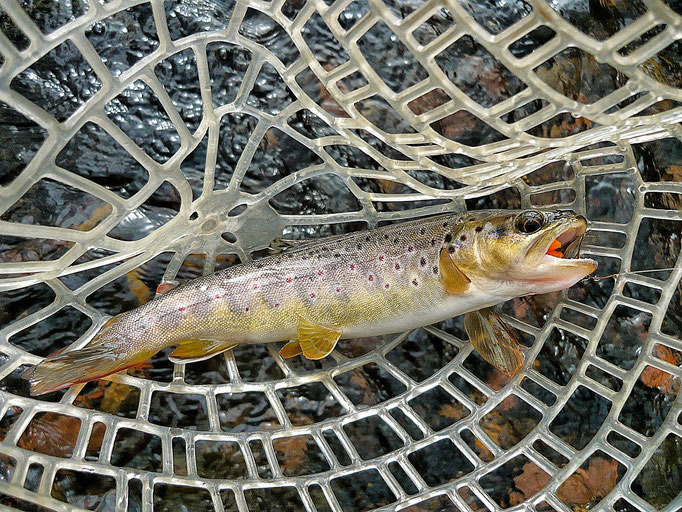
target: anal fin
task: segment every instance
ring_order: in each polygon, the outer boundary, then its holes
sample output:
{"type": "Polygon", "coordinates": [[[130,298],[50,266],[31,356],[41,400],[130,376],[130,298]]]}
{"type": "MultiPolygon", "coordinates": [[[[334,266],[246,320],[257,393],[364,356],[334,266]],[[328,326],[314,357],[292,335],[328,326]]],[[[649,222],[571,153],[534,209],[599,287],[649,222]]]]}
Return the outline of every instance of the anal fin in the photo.
{"type": "Polygon", "coordinates": [[[298,342],[302,351],[304,356],[308,359],[315,360],[322,359],[332,352],[342,333],[338,328],[330,328],[310,322],[304,319],[299,317],[298,332],[298,342]]]}
{"type": "Polygon", "coordinates": [[[294,340],[289,342],[280,349],[279,353],[282,358],[290,358],[298,355],[302,353],[303,351],[298,340],[294,340]]]}
{"type": "Polygon", "coordinates": [[[471,281],[459,268],[453,261],[450,255],[446,249],[441,249],[439,257],[439,261],[440,279],[447,292],[453,294],[461,294],[468,290],[471,281]]]}
{"type": "Polygon", "coordinates": [[[507,375],[512,376],[516,374],[522,366],[524,361],[524,356],[517,338],[512,329],[490,307],[465,314],[464,321],[465,329],[473,346],[481,357],[496,368],[507,375]]]}
{"type": "Polygon", "coordinates": [[[231,349],[240,343],[236,343],[214,340],[187,340],[181,342],[177,348],[168,356],[170,361],[174,363],[181,363],[186,364],[205,360],[219,353],[231,349]]]}

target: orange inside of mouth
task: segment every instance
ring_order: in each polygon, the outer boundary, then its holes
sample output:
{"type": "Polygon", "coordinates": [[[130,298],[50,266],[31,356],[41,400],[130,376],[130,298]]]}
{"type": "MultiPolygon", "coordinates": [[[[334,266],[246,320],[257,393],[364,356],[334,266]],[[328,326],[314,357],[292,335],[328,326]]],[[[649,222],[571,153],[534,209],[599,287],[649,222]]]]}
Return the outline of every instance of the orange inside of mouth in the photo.
{"type": "Polygon", "coordinates": [[[557,239],[552,242],[552,243],[546,253],[547,254],[551,256],[559,258],[563,258],[564,256],[563,254],[560,250],[562,243],[557,239]]]}

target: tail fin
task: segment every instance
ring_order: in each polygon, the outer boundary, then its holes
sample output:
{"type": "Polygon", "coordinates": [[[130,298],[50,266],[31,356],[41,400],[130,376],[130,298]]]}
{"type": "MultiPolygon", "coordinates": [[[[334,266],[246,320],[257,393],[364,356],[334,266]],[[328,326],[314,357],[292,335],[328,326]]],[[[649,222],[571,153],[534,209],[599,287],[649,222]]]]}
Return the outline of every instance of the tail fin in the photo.
{"type": "Polygon", "coordinates": [[[127,358],[104,347],[87,347],[82,349],[64,353],[59,352],[51,355],[37,365],[26,370],[22,377],[30,382],[31,388],[31,395],[35,396],[51,392],[77,384],[103,377],[119,371],[139,363],[139,358],[127,358]]]}

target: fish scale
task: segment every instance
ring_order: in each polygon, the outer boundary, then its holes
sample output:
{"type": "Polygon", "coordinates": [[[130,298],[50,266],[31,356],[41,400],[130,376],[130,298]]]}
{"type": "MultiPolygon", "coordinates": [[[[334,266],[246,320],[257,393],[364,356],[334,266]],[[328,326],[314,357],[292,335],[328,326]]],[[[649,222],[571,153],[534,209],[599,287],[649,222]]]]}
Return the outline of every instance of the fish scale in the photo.
{"type": "Polygon", "coordinates": [[[569,211],[539,212],[535,210],[516,212],[488,210],[459,214],[447,214],[304,243],[282,252],[178,285],[163,282],[156,297],[145,305],[111,318],[83,349],[54,354],[23,374],[31,382],[34,395],[102,377],[142,362],[166,347],[177,346],[170,360],[185,363],[201,360],[240,344],[291,341],[279,352],[284,358],[302,354],[312,360],[327,356],[340,338],[369,337],[408,330],[464,314],[470,340],[482,357],[508,374],[517,371],[524,359],[514,334],[489,307],[518,296],[559,290],[570,286],[597,268],[592,260],[564,258],[564,253],[578,246],[586,226],[585,219],[569,211]]]}
{"type": "MultiPolygon", "coordinates": [[[[157,299],[172,304],[169,327],[179,339],[197,333],[194,319],[203,326],[199,335],[250,343],[272,341],[273,336],[283,339],[295,337],[299,315],[322,325],[343,325],[345,331],[352,335],[385,317],[391,318],[401,310],[430,307],[445,294],[438,284],[438,255],[446,236],[461,216],[446,215],[426,222],[412,222],[383,227],[369,235],[365,232],[355,233],[331,242],[326,246],[293,249],[258,260],[255,264],[233,267],[199,279],[180,287],[157,299]],[[181,318],[193,318],[192,323],[181,326],[181,318]]],[[[155,307],[153,300],[147,306],[155,307]]]]}

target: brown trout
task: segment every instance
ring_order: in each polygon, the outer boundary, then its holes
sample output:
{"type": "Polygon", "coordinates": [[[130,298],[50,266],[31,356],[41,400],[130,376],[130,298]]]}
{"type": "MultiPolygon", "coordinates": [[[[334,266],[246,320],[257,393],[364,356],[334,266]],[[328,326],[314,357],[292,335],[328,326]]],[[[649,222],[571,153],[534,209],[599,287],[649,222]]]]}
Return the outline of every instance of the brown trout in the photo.
{"type": "Polygon", "coordinates": [[[523,354],[513,332],[490,307],[516,297],[566,289],[597,269],[596,261],[576,258],[586,227],[586,220],[572,211],[481,211],[444,215],[381,227],[377,229],[304,242],[273,255],[208,275],[179,285],[162,283],[155,298],[147,304],[109,319],[91,341],[81,349],[53,354],[23,374],[30,381],[32,394],[37,395],[96,379],[141,363],[166,347],[177,346],[169,357],[173,362],[186,363],[202,360],[241,344],[289,341],[279,352],[284,358],[300,354],[312,360],[327,356],[340,338],[370,337],[413,329],[466,313],[465,326],[471,341],[482,357],[505,373],[514,374],[523,364],[523,354]]]}

